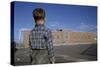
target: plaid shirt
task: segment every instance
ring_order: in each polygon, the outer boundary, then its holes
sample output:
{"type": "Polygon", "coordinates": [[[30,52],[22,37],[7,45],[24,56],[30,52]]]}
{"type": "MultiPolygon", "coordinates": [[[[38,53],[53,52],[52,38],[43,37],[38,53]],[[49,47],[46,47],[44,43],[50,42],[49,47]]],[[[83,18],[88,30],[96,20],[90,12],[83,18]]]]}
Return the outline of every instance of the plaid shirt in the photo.
{"type": "Polygon", "coordinates": [[[29,39],[29,44],[31,49],[46,49],[47,48],[48,49],[48,53],[49,57],[50,58],[54,57],[54,51],[52,39],[52,34],[50,29],[45,28],[45,26],[43,25],[35,25],[35,28],[30,32],[29,39]]]}

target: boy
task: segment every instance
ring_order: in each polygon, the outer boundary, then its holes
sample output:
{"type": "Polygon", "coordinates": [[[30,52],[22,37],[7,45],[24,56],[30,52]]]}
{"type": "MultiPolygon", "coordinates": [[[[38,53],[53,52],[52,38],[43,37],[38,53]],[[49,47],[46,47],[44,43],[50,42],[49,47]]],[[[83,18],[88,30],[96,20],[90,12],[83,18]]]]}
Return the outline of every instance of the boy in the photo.
{"type": "Polygon", "coordinates": [[[32,12],[35,23],[35,28],[30,32],[29,39],[29,43],[30,47],[32,50],[32,57],[31,55],[32,60],[32,64],[43,64],[54,63],[55,62],[54,55],[54,51],[52,39],[52,34],[50,29],[48,29],[44,26],[45,18],[45,11],[41,8],[37,8],[32,11],[34,12],[32,12]]]}

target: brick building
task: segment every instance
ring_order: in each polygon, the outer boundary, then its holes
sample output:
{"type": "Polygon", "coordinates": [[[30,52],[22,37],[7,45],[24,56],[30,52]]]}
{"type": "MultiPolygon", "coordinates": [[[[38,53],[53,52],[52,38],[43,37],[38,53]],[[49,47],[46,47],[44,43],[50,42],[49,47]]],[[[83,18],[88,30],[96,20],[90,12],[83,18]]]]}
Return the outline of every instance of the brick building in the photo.
{"type": "MultiPolygon", "coordinates": [[[[89,44],[96,43],[96,34],[95,34],[92,32],[82,32],[67,30],[62,29],[58,29],[56,30],[52,30],[52,33],[54,46],[65,45],[70,45],[74,44],[72,45],[79,44],[89,44]]],[[[27,30],[22,30],[24,31],[21,31],[23,35],[23,46],[24,48],[28,48],[29,47],[28,43],[29,44],[28,42],[29,38],[29,32],[31,31],[27,30]]]]}

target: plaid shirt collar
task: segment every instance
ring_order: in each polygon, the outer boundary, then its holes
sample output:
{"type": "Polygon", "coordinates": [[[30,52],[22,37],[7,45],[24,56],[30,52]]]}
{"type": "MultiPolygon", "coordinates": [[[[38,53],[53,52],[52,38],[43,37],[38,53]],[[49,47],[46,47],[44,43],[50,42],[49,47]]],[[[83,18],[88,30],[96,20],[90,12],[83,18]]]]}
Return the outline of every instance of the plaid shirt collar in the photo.
{"type": "Polygon", "coordinates": [[[37,25],[36,23],[35,28],[37,30],[41,30],[45,28],[44,24],[42,25],[37,25]]]}

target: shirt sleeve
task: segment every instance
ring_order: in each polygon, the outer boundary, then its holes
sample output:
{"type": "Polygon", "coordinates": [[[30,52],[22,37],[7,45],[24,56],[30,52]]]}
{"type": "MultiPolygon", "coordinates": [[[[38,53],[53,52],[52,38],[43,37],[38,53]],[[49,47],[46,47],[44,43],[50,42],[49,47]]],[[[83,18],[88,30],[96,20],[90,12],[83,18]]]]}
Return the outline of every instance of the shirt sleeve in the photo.
{"type": "Polygon", "coordinates": [[[30,33],[29,35],[29,48],[32,49],[31,42],[31,37],[30,39],[31,35],[30,33]]]}
{"type": "Polygon", "coordinates": [[[55,57],[54,56],[54,49],[53,45],[52,32],[50,30],[47,35],[47,45],[49,58],[55,57]]]}

